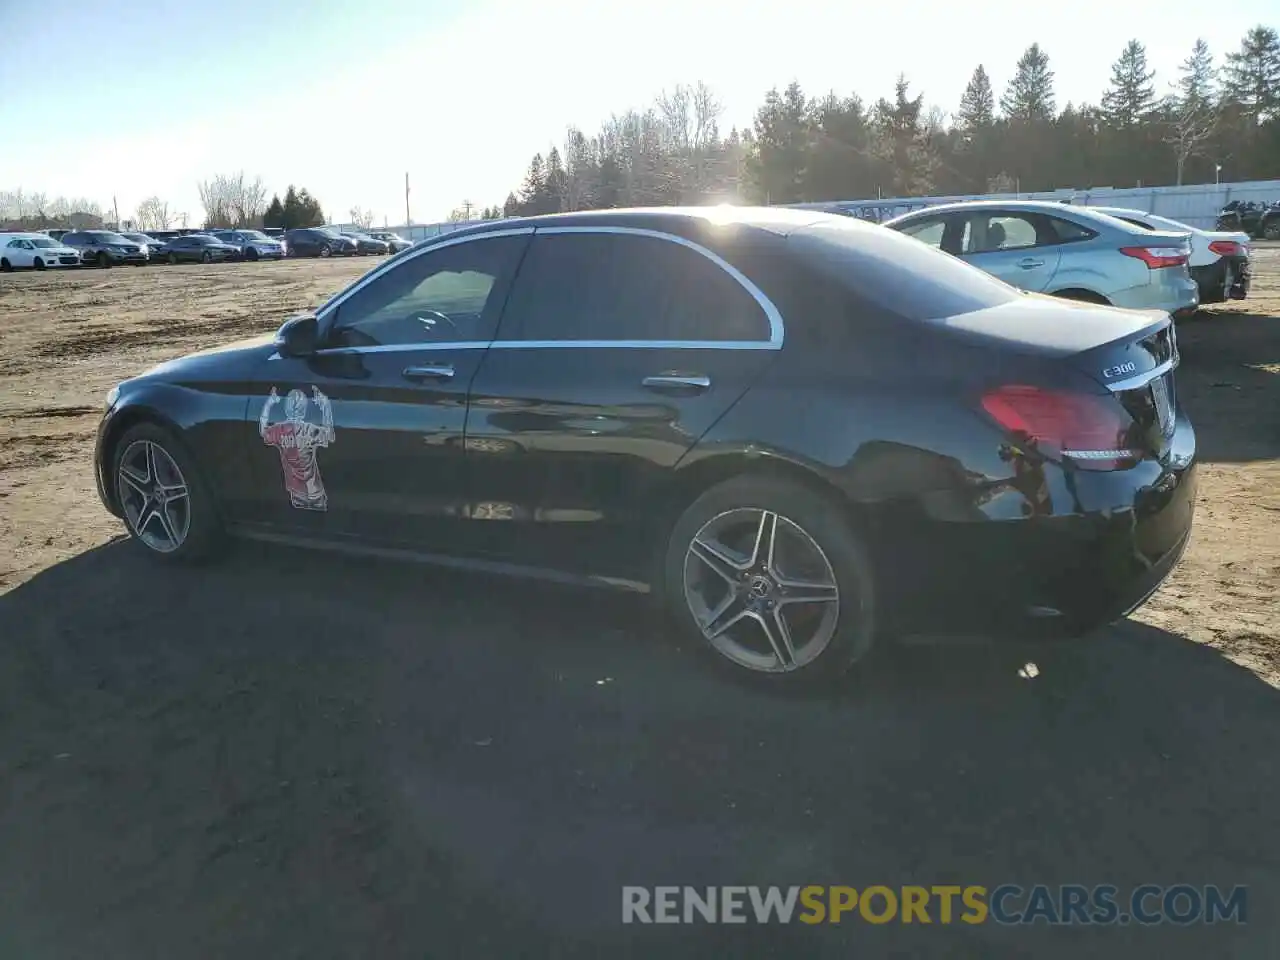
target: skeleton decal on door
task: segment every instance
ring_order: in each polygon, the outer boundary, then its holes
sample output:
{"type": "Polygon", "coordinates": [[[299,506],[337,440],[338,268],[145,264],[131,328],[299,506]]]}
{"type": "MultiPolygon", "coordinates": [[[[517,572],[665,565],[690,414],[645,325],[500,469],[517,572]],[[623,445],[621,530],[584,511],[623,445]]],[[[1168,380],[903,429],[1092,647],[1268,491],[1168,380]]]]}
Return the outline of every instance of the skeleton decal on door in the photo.
{"type": "Polygon", "coordinates": [[[319,409],[321,425],[308,422],[309,399],[301,389],[291,389],[284,400],[285,420],[273,424],[269,422],[272,408],[282,400],[273,386],[260,414],[259,429],[263,442],[279,450],[285,487],[294,508],[319,511],[327,511],[327,497],[318,463],[318,448],[330,446],[335,438],[330,400],[313,385],[311,398],[319,409]]]}

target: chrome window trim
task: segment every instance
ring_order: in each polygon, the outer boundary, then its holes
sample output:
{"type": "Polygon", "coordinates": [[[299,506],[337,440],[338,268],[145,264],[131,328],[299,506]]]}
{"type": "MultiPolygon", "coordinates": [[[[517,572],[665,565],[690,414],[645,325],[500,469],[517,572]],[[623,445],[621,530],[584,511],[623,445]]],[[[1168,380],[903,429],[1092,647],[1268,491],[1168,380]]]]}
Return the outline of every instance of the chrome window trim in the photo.
{"type": "MultiPolygon", "coordinates": [[[[573,340],[557,341],[535,340],[496,340],[482,345],[498,349],[585,348],[781,350],[785,339],[785,327],[780,311],[755,283],[713,251],[681,236],[647,228],[601,225],[602,226],[517,227],[452,237],[405,251],[403,257],[394,257],[327,301],[314,313],[322,329],[327,329],[331,315],[348,299],[364,287],[389,271],[416,257],[454,245],[491,238],[537,234],[609,234],[642,236],[671,242],[699,253],[728,274],[746,291],[763,311],[769,324],[769,339],[744,341],[660,340],[573,340]]],[[[356,350],[364,352],[390,352],[394,350],[451,348],[456,349],[477,349],[465,340],[457,345],[444,344],[402,344],[352,348],[346,347],[329,348],[318,352],[324,354],[356,350]]]]}
{"type": "MultiPolygon", "coordinates": [[[[316,351],[316,356],[415,352],[438,350],[477,350],[588,349],[709,350],[772,351],[779,347],[767,341],[616,341],[603,340],[530,341],[496,340],[494,341],[451,341],[377,345],[332,347],[316,351]]],[[[269,361],[283,359],[278,352],[268,356],[269,361]]]]}

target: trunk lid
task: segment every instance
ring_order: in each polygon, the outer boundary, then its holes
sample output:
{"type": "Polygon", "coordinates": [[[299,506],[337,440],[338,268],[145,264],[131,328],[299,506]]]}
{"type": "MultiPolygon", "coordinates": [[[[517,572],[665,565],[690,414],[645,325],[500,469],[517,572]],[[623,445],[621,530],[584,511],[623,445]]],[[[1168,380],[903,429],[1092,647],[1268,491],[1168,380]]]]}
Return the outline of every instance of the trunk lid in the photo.
{"type": "Polygon", "coordinates": [[[1173,372],[1179,360],[1173,322],[1168,314],[1159,310],[1133,311],[1030,295],[1005,305],[938,321],[950,330],[970,340],[1037,358],[1068,375],[1082,388],[1112,394],[1134,420],[1134,442],[1145,451],[1161,457],[1167,452],[1175,425],[1177,403],[1173,372]]]}

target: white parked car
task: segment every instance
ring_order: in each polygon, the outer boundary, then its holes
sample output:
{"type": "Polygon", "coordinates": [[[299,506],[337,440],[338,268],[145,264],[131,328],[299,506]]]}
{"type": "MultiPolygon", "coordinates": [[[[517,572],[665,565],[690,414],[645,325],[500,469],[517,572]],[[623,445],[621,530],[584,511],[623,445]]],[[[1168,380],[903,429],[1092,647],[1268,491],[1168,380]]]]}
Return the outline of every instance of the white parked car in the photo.
{"type": "Polygon", "coordinates": [[[1180,231],[1190,234],[1192,252],[1189,261],[1189,269],[1199,288],[1201,304],[1218,303],[1233,299],[1243,299],[1247,296],[1251,280],[1251,237],[1245,232],[1205,231],[1177,221],[1138,210],[1108,207],[1088,207],[1094,210],[1152,231],[1180,231]]]}
{"type": "Polygon", "coordinates": [[[0,233],[0,270],[31,269],[42,270],[48,268],[77,267],[81,265],[80,251],[67,246],[43,233],[0,233]]]}

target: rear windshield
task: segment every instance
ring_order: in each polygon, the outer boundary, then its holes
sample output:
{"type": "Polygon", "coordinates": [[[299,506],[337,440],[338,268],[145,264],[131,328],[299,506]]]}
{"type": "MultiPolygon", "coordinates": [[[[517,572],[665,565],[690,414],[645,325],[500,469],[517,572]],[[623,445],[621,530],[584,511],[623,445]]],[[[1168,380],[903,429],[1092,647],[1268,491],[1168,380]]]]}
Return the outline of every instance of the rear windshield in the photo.
{"type": "Polygon", "coordinates": [[[807,263],[840,283],[859,297],[910,321],[935,320],[994,307],[1020,298],[1020,291],[947,253],[884,226],[863,223],[853,218],[837,217],[807,226],[788,235],[788,246],[807,263]]]}

